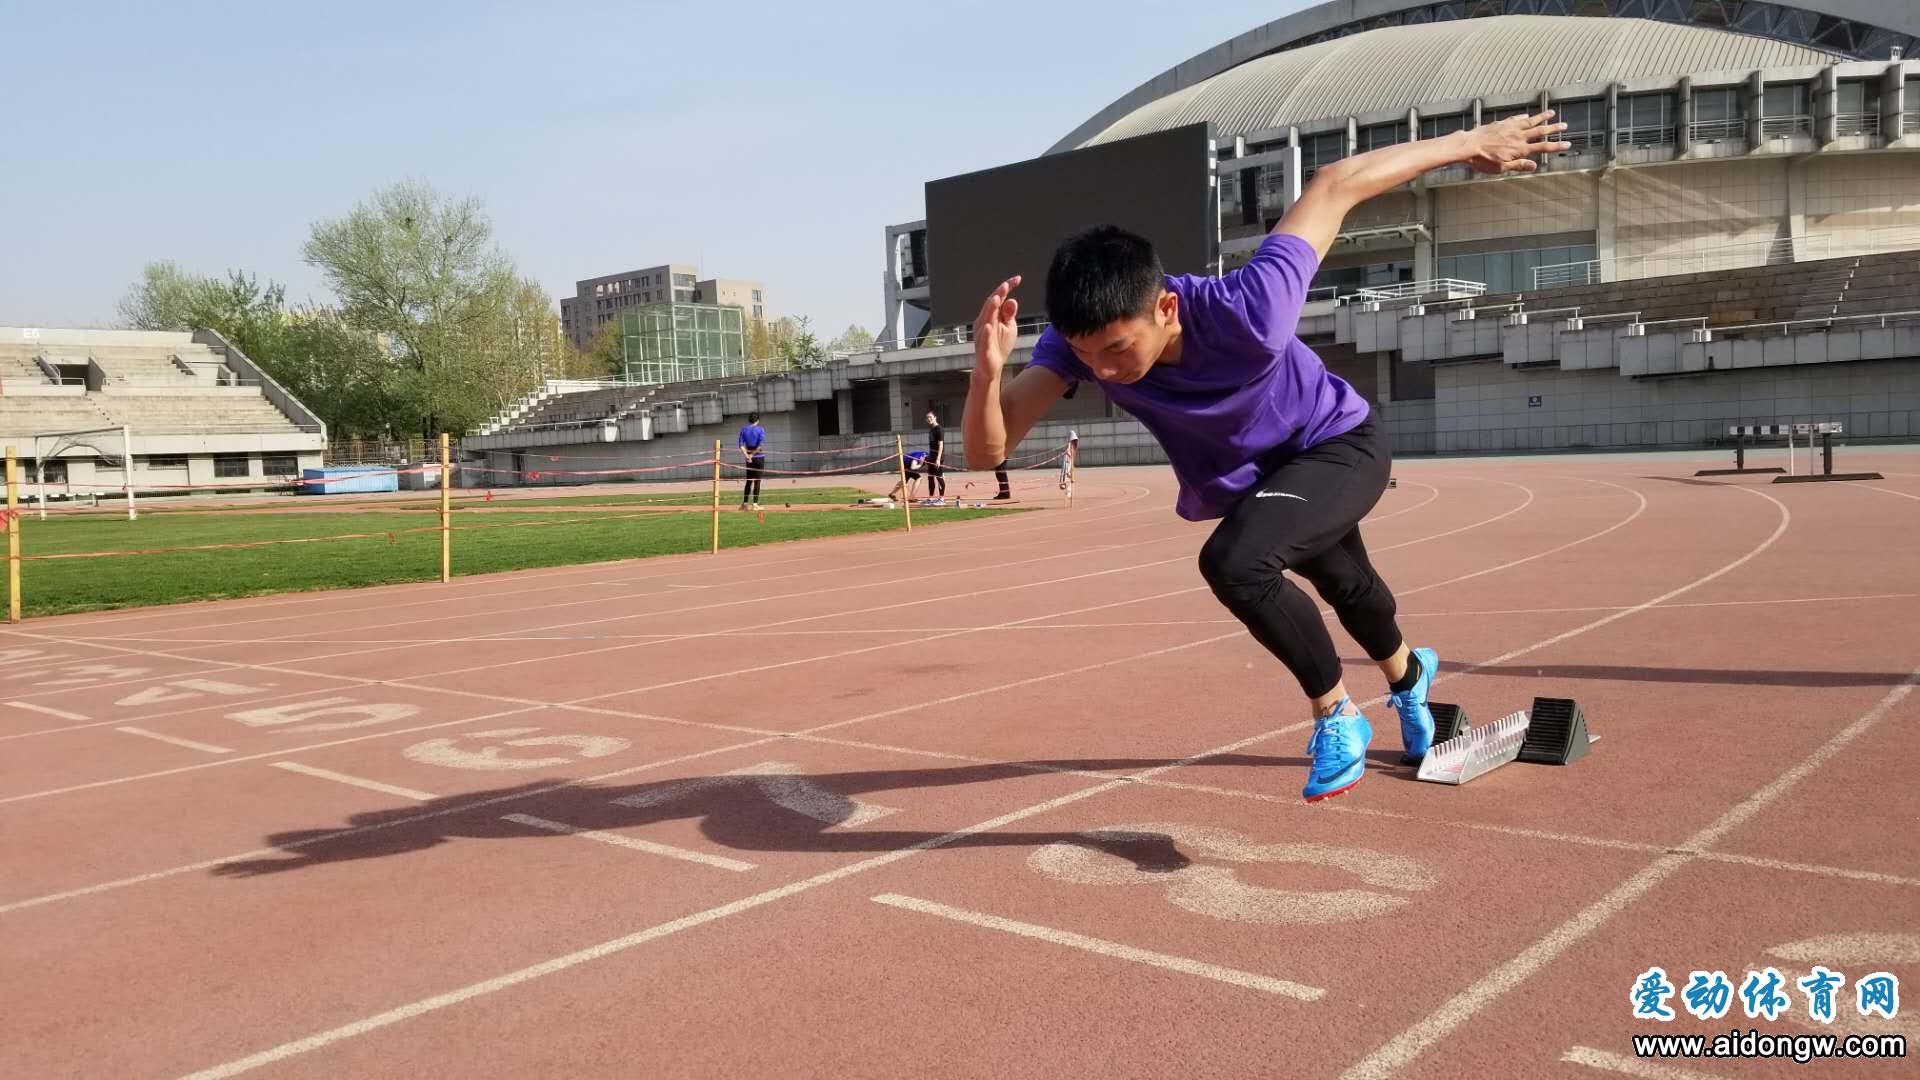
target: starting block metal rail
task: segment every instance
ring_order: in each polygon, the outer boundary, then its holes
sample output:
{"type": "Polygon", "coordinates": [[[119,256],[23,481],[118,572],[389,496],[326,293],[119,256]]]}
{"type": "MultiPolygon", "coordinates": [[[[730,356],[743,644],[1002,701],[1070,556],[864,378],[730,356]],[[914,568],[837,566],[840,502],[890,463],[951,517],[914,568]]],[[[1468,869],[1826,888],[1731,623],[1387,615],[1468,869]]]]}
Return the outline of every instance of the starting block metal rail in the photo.
{"type": "Polygon", "coordinates": [[[1565,765],[1581,758],[1598,738],[1590,735],[1578,703],[1570,699],[1535,698],[1531,710],[1516,712],[1481,728],[1468,728],[1465,712],[1452,704],[1430,703],[1436,722],[1436,741],[1420,764],[1417,779],[1452,785],[1461,785],[1515,760],[1528,763],[1565,765]]]}

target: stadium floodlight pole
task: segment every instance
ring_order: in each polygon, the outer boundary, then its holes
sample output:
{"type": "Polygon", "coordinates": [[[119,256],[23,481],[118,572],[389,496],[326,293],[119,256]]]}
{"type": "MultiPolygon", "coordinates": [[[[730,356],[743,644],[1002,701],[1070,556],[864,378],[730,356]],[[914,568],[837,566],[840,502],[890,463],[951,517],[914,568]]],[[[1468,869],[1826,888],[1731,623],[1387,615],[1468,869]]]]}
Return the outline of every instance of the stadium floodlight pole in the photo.
{"type": "Polygon", "coordinates": [[[123,444],[123,489],[127,506],[127,514],[129,522],[137,520],[137,513],[132,479],[134,460],[131,450],[130,425],[123,425],[121,429],[123,444]]]}

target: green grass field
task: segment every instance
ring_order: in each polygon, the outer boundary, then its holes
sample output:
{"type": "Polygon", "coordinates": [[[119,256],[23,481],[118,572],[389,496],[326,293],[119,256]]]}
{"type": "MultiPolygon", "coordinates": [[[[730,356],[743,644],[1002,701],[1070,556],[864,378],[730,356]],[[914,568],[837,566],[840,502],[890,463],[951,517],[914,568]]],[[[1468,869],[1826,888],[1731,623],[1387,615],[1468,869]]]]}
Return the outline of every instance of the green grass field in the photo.
{"type": "MultiPolygon", "coordinates": [[[[257,595],[435,580],[440,569],[437,512],[426,511],[245,514],[181,513],[143,515],[138,522],[96,515],[55,516],[43,523],[23,513],[23,555],[160,549],[367,534],[367,539],[327,539],[250,548],[22,562],[23,614],[33,616],[257,595]]],[[[462,514],[456,509],[452,572],[463,575],[704,551],[710,546],[710,515],[695,513],[462,514]]],[[[894,530],[903,526],[900,512],[867,511],[780,513],[782,498],[769,491],[765,518],[724,508],[720,520],[722,548],[894,530]]],[[[1008,509],[914,509],[915,527],[1016,512],[1008,509]]],[[[818,488],[818,501],[841,501],[818,488]]]]}

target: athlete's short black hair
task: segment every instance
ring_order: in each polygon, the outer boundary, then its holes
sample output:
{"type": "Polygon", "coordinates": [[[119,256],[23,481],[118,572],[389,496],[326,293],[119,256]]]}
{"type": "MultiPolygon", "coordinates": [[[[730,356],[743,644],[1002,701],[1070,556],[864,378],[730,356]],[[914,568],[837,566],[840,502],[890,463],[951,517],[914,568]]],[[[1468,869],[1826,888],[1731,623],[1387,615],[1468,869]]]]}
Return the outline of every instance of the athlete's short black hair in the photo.
{"type": "Polygon", "coordinates": [[[1148,315],[1165,286],[1165,272],[1150,241],[1112,225],[1099,225],[1064,240],[1057,249],[1049,269],[1046,284],[1047,317],[1060,334],[1076,337],[1097,331],[1120,319],[1148,315]]]}
{"type": "Polygon", "coordinates": [[[748,423],[758,423],[760,419],[760,414],[756,412],[751,412],[748,417],[748,423]]]}

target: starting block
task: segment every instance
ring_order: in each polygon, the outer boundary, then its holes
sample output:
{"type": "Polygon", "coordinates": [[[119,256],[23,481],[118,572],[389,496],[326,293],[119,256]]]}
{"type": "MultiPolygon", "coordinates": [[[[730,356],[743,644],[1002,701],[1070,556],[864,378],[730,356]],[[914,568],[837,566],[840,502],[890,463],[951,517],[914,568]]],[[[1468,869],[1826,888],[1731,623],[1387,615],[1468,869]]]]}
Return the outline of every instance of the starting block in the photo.
{"type": "Polygon", "coordinates": [[[1531,710],[1516,712],[1479,729],[1469,728],[1465,712],[1455,705],[1429,703],[1435,719],[1435,740],[1421,764],[1416,778],[1423,781],[1461,785],[1515,760],[1527,763],[1565,765],[1581,758],[1598,738],[1590,735],[1580,706],[1571,699],[1535,698],[1531,710]]]}

